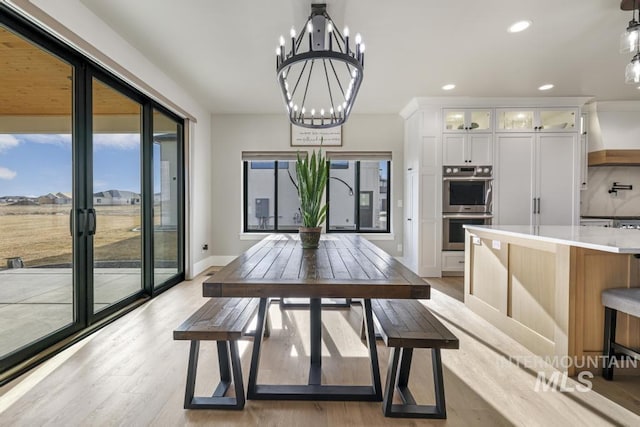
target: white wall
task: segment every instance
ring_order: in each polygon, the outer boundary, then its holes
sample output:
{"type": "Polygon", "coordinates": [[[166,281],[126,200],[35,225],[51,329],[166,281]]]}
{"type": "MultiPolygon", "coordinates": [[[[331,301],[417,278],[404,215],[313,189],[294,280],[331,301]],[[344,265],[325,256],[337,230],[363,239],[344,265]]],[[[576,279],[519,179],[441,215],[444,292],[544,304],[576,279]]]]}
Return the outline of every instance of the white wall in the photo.
{"type": "Polygon", "coordinates": [[[44,22],[58,33],[63,34],[73,44],[86,47],[87,43],[97,52],[105,55],[127,71],[196,119],[197,123],[192,123],[189,129],[189,166],[191,190],[187,198],[191,211],[189,220],[190,228],[187,232],[191,259],[188,259],[187,271],[191,277],[206,269],[212,262],[210,254],[201,250],[201,244],[212,242],[211,217],[210,207],[211,203],[211,135],[210,114],[198,101],[162,72],[162,70],[149,61],[78,0],[17,0],[13,2],[26,12],[44,22]],[[51,23],[50,17],[56,22],[51,23]]]}
{"type": "MultiPolygon", "coordinates": [[[[242,151],[296,151],[290,145],[290,127],[286,114],[268,115],[245,115],[212,115],[211,128],[213,147],[211,160],[213,199],[211,206],[213,234],[215,238],[212,244],[212,254],[218,256],[236,256],[256,242],[245,238],[241,238],[242,224],[242,179],[241,156],[242,151]]],[[[374,243],[393,255],[400,255],[396,248],[402,241],[402,208],[397,208],[398,200],[402,198],[402,187],[404,120],[398,115],[362,115],[352,114],[343,129],[343,146],[339,148],[331,148],[331,151],[343,150],[348,151],[392,151],[391,197],[392,239],[380,240],[381,236],[370,236],[374,243]]]]}

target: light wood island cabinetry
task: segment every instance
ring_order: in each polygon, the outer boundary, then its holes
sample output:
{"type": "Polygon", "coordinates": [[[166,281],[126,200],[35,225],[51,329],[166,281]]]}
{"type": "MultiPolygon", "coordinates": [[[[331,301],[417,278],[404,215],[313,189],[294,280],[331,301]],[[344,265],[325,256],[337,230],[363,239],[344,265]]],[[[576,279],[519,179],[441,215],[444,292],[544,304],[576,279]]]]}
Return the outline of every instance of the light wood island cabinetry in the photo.
{"type": "MultiPolygon", "coordinates": [[[[551,226],[534,227],[526,226],[467,226],[465,252],[465,303],[469,308],[532,351],[548,360],[562,361],[570,376],[582,370],[595,370],[593,363],[602,354],[604,313],[600,295],[603,289],[622,287],[640,287],[640,262],[633,254],[640,253],[640,232],[636,230],[623,230],[593,227],[551,226]]],[[[617,339],[622,343],[635,348],[640,347],[640,319],[618,313],[617,339]]]]}

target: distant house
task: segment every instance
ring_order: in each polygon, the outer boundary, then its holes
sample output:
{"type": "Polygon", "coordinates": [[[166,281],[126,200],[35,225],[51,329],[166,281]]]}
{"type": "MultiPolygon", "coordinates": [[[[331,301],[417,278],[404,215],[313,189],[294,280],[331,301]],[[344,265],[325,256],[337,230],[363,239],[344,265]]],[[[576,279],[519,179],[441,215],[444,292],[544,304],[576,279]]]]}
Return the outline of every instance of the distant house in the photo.
{"type": "Polygon", "coordinates": [[[59,192],[55,194],[58,198],[58,203],[61,204],[68,204],[72,203],[72,193],[67,193],[59,192]]]}
{"type": "Polygon", "coordinates": [[[58,205],[59,204],[71,204],[72,200],[71,196],[67,194],[59,192],[55,194],[51,193],[41,196],[37,197],[37,203],[41,205],[54,204],[58,205]]]}
{"type": "Polygon", "coordinates": [[[141,197],[139,193],[135,193],[130,191],[122,190],[109,190],[106,191],[94,193],[93,199],[94,205],[139,205],[141,202],[141,197]]]}

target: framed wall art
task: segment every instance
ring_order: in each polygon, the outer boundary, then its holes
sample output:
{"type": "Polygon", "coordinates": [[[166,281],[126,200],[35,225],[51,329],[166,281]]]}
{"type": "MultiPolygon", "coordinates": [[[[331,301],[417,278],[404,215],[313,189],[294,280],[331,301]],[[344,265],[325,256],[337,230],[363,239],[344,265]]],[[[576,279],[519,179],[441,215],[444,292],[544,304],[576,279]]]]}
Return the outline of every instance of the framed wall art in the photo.
{"type": "Polygon", "coordinates": [[[342,126],[330,128],[318,129],[307,128],[293,125],[291,125],[291,147],[302,146],[310,147],[313,146],[342,146],[342,126]]]}

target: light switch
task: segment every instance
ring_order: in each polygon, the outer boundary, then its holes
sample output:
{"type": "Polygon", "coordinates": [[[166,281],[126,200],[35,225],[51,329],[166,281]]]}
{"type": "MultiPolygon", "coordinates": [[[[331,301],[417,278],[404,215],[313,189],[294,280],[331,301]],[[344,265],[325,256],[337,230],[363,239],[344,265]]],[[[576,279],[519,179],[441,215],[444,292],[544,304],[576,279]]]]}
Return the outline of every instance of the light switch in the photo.
{"type": "Polygon", "coordinates": [[[402,199],[398,199],[397,202],[397,206],[398,208],[402,208],[403,206],[403,201],[402,199]]]}
{"type": "Polygon", "coordinates": [[[500,250],[501,246],[501,242],[498,240],[492,240],[492,248],[498,250],[500,250]]]}

